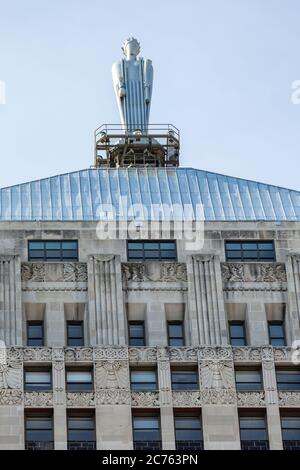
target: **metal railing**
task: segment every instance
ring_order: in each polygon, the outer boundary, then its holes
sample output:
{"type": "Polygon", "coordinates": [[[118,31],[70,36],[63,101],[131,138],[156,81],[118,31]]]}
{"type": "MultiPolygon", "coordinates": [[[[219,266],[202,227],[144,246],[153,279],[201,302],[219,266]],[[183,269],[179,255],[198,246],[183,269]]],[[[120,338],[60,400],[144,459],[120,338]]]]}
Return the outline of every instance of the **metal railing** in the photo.
{"type": "Polygon", "coordinates": [[[204,445],[202,440],[176,440],[176,450],[192,452],[193,451],[203,450],[204,449],[204,445]]]}
{"type": "Polygon", "coordinates": [[[162,447],[161,442],[162,441],[134,441],[133,446],[135,451],[136,450],[145,450],[147,451],[152,450],[161,450],[162,447]]]}
{"type": "Polygon", "coordinates": [[[68,440],[68,450],[96,450],[96,441],[78,441],[68,440]]]}
{"type": "Polygon", "coordinates": [[[25,449],[28,450],[54,450],[54,441],[25,441],[25,449]]]}
{"type": "Polygon", "coordinates": [[[267,440],[242,440],[241,443],[241,450],[269,450],[269,441],[267,440]]]}
{"type": "Polygon", "coordinates": [[[283,440],[283,449],[286,450],[300,450],[300,440],[283,440]]]}

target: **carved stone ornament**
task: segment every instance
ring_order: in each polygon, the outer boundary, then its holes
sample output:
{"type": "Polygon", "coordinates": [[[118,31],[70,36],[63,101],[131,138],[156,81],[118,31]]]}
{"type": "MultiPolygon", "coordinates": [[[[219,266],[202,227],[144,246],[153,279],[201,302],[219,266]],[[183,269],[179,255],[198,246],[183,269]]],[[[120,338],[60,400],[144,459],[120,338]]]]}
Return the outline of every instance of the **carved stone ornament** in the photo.
{"type": "Polygon", "coordinates": [[[23,394],[22,390],[14,389],[0,389],[0,405],[21,405],[22,403],[23,398],[23,394]]]}
{"type": "Polygon", "coordinates": [[[24,395],[24,405],[28,407],[52,407],[53,405],[53,393],[51,392],[37,392],[31,391],[33,392],[25,392],[24,395]]]}
{"type": "Polygon", "coordinates": [[[176,263],[172,262],[160,263],[159,264],[150,262],[144,263],[122,263],[122,271],[123,281],[128,282],[144,282],[148,281],[155,282],[187,282],[187,269],[185,263],[176,263]]]}
{"type": "Polygon", "coordinates": [[[291,391],[292,392],[284,391],[278,391],[278,394],[279,406],[293,406],[300,407],[300,393],[291,391]]]}
{"type": "Polygon", "coordinates": [[[200,407],[201,405],[200,391],[174,391],[172,394],[172,398],[173,406],[178,408],[183,407],[200,407]]]}
{"type": "Polygon", "coordinates": [[[287,276],[285,266],[283,263],[261,263],[222,263],[221,266],[222,278],[224,282],[264,282],[271,283],[276,282],[278,283],[287,282],[287,276]]]}
{"type": "Polygon", "coordinates": [[[201,391],[201,398],[202,404],[212,404],[216,405],[223,404],[236,404],[236,391],[232,389],[209,389],[211,390],[207,390],[201,391]]]}
{"type": "Polygon", "coordinates": [[[29,282],[87,282],[87,264],[79,262],[53,263],[48,263],[37,262],[35,263],[22,263],[21,268],[21,280],[25,282],[31,281],[29,282]]]}
{"type": "Polygon", "coordinates": [[[66,393],[67,405],[69,407],[73,407],[80,408],[91,407],[95,406],[95,396],[94,392],[68,392],[66,393]]]}
{"type": "Polygon", "coordinates": [[[265,393],[266,392],[263,391],[259,392],[238,392],[237,395],[237,400],[238,406],[239,406],[252,407],[250,406],[256,407],[265,406],[265,393]]]}
{"type": "Polygon", "coordinates": [[[127,362],[123,361],[102,361],[95,364],[95,385],[97,389],[124,389],[129,387],[128,370],[128,366],[127,362]]]}
{"type": "Polygon", "coordinates": [[[132,392],[131,395],[131,403],[133,407],[159,407],[160,405],[159,392],[141,391],[139,392],[132,392]]]}
{"type": "Polygon", "coordinates": [[[169,349],[169,353],[170,361],[175,361],[173,362],[182,361],[191,361],[196,362],[197,360],[197,348],[187,347],[182,347],[178,348],[174,347],[170,347],[169,349]]]}
{"type": "Polygon", "coordinates": [[[17,363],[11,363],[9,364],[5,363],[0,363],[0,389],[22,389],[22,368],[21,364],[17,363]]]}
{"type": "Polygon", "coordinates": [[[148,362],[155,363],[157,359],[157,348],[153,347],[139,347],[141,348],[130,347],[128,351],[129,355],[129,361],[132,362],[148,362]]]}
{"type": "Polygon", "coordinates": [[[208,362],[201,363],[201,389],[226,389],[234,387],[233,376],[233,369],[231,363],[220,361],[212,361],[208,362]]]}
{"type": "Polygon", "coordinates": [[[96,405],[131,405],[131,399],[130,390],[112,389],[108,389],[104,390],[100,390],[95,392],[96,405]]]}

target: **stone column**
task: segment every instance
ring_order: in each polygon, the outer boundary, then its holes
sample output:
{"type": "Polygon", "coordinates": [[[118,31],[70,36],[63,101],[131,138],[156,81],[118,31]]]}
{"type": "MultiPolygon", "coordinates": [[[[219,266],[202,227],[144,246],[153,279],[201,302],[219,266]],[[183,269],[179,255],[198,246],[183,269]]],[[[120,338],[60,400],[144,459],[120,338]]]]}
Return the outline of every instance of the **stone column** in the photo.
{"type": "Polygon", "coordinates": [[[22,345],[22,319],[21,296],[21,268],[20,257],[17,255],[0,255],[0,340],[4,341],[6,345],[22,345]]]}
{"type": "Polygon", "coordinates": [[[158,348],[158,378],[160,401],[160,420],[161,424],[162,446],[163,450],[172,450],[176,449],[175,438],[174,419],[172,401],[171,372],[169,359],[165,348],[158,348]]]}
{"type": "Polygon", "coordinates": [[[167,332],[166,327],[166,317],[164,305],[162,302],[154,302],[150,301],[147,303],[146,314],[146,319],[148,342],[148,346],[167,346],[168,342],[167,332]]]}
{"type": "Polygon", "coordinates": [[[67,449],[67,427],[66,404],[65,379],[65,364],[63,360],[58,360],[53,362],[52,366],[53,386],[53,408],[54,434],[55,450],[63,450],[67,449]]]}
{"type": "MultiPolygon", "coordinates": [[[[131,400],[129,380],[129,366],[127,360],[119,359],[117,357],[123,357],[122,349],[113,351],[115,359],[108,359],[100,360],[95,362],[95,390],[96,412],[96,429],[97,449],[104,450],[112,450],[117,449],[124,450],[133,448],[131,409],[131,400]]],[[[103,356],[107,353],[104,349],[103,356]]],[[[110,352],[108,349],[108,357],[110,352]]]]}
{"type": "Polygon", "coordinates": [[[125,326],[125,318],[122,285],[120,256],[112,255],[90,255],[88,261],[88,282],[89,304],[89,320],[88,322],[91,345],[126,345],[125,326]]]}
{"type": "Polygon", "coordinates": [[[289,320],[287,326],[289,329],[290,336],[292,341],[299,340],[300,336],[300,256],[297,255],[287,256],[287,263],[286,267],[287,271],[288,291],[288,304],[287,315],[289,320]]]}
{"type": "Polygon", "coordinates": [[[262,363],[263,380],[265,392],[265,396],[267,419],[269,441],[270,449],[273,450],[278,450],[282,449],[282,438],[281,427],[280,414],[278,406],[278,396],[276,378],[275,367],[275,363],[271,360],[263,360],[262,363]]]}
{"type": "Polygon", "coordinates": [[[219,257],[207,255],[193,255],[189,257],[187,266],[188,280],[188,310],[191,332],[191,341],[193,346],[202,345],[224,345],[228,343],[226,320],[219,257]]]}
{"type": "Polygon", "coordinates": [[[66,337],[65,330],[66,326],[65,323],[64,304],[61,302],[49,302],[46,307],[46,326],[45,330],[46,334],[46,345],[53,347],[62,347],[66,345],[66,337]]]}
{"type": "Polygon", "coordinates": [[[268,345],[269,343],[268,327],[266,313],[264,304],[261,302],[252,302],[247,304],[246,319],[247,333],[249,340],[249,344],[252,346],[259,346],[268,345]]]}

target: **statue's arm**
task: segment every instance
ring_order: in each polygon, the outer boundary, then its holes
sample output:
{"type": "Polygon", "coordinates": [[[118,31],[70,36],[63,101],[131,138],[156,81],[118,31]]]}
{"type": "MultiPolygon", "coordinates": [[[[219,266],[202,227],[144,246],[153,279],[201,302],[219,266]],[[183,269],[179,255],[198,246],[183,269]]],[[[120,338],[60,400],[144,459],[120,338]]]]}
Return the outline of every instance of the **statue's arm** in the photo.
{"type": "Polygon", "coordinates": [[[112,73],[114,85],[118,94],[119,97],[122,98],[126,95],[125,82],[123,74],[123,66],[122,61],[117,61],[119,62],[114,63],[112,67],[112,73]]]}
{"type": "Polygon", "coordinates": [[[153,83],[153,70],[152,61],[148,59],[147,58],[144,62],[144,79],[145,99],[146,103],[150,103],[151,99],[153,83]]]}

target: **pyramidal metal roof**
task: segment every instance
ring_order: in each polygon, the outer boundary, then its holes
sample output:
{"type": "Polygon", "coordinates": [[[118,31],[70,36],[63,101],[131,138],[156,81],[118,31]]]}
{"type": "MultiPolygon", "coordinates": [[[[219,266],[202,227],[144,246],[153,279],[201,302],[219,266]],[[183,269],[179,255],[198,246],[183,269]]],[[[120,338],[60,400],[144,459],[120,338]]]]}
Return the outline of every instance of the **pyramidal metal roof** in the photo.
{"type": "Polygon", "coordinates": [[[178,220],[183,218],[183,213],[194,219],[199,218],[198,206],[203,206],[204,221],[300,221],[300,192],[275,186],[190,168],[154,168],[86,169],[0,189],[0,221],[7,221],[94,221],[111,219],[128,220],[137,209],[139,220],[178,220]],[[135,211],[128,213],[127,207],[135,206],[135,211]]]}

